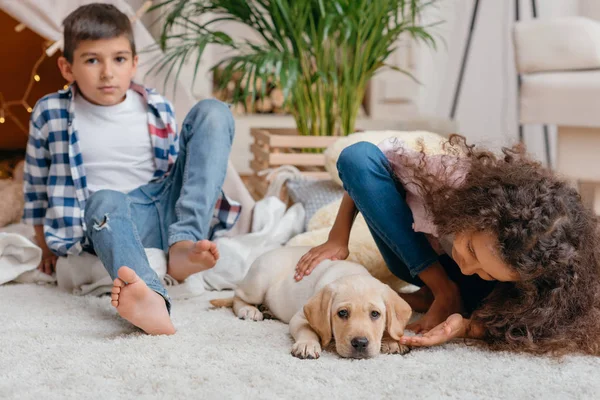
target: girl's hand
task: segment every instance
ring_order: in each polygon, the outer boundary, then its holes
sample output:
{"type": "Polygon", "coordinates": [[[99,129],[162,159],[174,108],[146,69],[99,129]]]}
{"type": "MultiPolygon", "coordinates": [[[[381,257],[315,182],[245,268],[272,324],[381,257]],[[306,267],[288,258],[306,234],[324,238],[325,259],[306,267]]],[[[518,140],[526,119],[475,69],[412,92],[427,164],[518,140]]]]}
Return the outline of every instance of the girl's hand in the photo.
{"type": "Polygon", "coordinates": [[[415,347],[439,345],[447,342],[455,338],[466,337],[467,328],[470,321],[462,317],[460,314],[456,313],[451,315],[442,323],[438,325],[422,336],[415,336],[409,337],[405,336],[401,338],[400,343],[415,347]]]}
{"type": "Polygon", "coordinates": [[[347,244],[344,244],[333,241],[327,241],[327,242],[311,249],[300,259],[296,267],[296,271],[294,277],[296,281],[300,281],[305,276],[309,275],[316,266],[322,261],[326,259],[335,260],[345,260],[349,255],[349,250],[347,244]]]}

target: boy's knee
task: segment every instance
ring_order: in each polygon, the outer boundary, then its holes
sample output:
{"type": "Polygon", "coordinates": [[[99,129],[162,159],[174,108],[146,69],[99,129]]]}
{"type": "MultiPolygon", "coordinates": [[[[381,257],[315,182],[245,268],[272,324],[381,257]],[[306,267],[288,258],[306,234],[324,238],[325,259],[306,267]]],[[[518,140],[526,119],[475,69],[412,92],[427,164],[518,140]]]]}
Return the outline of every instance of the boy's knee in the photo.
{"type": "Polygon", "coordinates": [[[341,153],[337,162],[337,168],[341,175],[351,176],[358,174],[362,174],[368,171],[372,170],[373,165],[381,162],[381,159],[385,157],[380,149],[374,144],[367,142],[359,142],[346,147],[341,153]]]}
{"type": "Polygon", "coordinates": [[[106,217],[123,209],[123,207],[127,207],[126,194],[112,190],[101,190],[96,192],[90,196],[86,203],[84,215],[85,215],[86,225],[89,227],[93,226],[98,223],[102,224],[106,217]]]}
{"type": "Polygon", "coordinates": [[[198,115],[211,116],[215,115],[217,116],[232,115],[229,106],[225,103],[221,101],[214,99],[204,99],[195,104],[192,109],[191,112],[198,115]]]}
{"type": "MultiPolygon", "coordinates": [[[[210,132],[220,133],[218,127],[225,128],[233,137],[234,129],[234,123],[233,116],[229,107],[226,103],[213,99],[206,99],[200,101],[191,109],[186,118],[186,123],[193,126],[199,122],[208,123],[212,129],[208,129],[206,133],[212,133],[210,132]]],[[[195,129],[189,129],[190,134],[191,133],[195,132],[195,129]]]]}

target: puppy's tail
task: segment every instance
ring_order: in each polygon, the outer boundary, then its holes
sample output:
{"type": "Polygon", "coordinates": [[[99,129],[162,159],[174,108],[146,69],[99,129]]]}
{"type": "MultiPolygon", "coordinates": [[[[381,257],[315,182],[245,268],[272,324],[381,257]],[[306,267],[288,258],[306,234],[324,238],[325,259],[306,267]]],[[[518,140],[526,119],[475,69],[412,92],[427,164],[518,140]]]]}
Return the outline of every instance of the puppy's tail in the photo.
{"type": "Polygon", "coordinates": [[[233,307],[233,303],[234,297],[229,297],[231,298],[222,298],[214,299],[210,300],[210,303],[215,307],[222,307],[231,308],[233,307]]]}

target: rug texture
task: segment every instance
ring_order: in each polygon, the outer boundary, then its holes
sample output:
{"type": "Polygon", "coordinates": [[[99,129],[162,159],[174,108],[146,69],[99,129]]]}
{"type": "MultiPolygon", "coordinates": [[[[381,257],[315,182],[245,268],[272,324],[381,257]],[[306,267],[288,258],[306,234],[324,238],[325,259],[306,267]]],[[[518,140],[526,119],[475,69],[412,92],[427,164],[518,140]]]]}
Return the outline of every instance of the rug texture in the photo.
{"type": "Polygon", "coordinates": [[[407,355],[383,355],[371,360],[345,360],[327,351],[319,360],[299,360],[290,355],[291,340],[286,325],[276,321],[252,322],[239,320],[227,309],[210,309],[208,298],[227,296],[231,293],[208,293],[202,296],[174,302],[172,315],[178,333],[169,337],[153,337],[142,334],[119,317],[110,305],[108,298],[77,297],[46,286],[14,284],[0,287],[0,399],[114,399],[118,398],[163,399],[193,398],[200,399],[429,399],[600,399],[600,358],[576,356],[560,360],[484,351],[458,343],[427,349],[415,349],[407,355]]]}

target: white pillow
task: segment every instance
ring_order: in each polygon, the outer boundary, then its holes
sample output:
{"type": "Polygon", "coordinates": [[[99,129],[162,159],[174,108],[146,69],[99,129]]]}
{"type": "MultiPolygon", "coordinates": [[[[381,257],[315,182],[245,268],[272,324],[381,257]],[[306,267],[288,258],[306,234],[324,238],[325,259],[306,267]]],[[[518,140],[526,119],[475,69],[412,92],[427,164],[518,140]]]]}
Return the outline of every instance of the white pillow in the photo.
{"type": "Polygon", "coordinates": [[[419,143],[423,143],[424,149],[428,154],[439,154],[443,152],[442,144],[448,139],[438,134],[426,131],[366,131],[352,134],[339,139],[329,146],[324,153],[325,157],[325,168],[329,173],[333,181],[342,186],[336,166],[337,161],[343,149],[355,143],[363,141],[372,143],[377,145],[386,139],[393,137],[397,138],[405,142],[408,147],[416,150],[420,150],[419,143]]]}
{"type": "Polygon", "coordinates": [[[544,19],[518,22],[515,26],[514,37],[517,68],[519,72],[524,74],[539,72],[576,70],[600,68],[600,23],[591,19],[583,17],[566,17],[562,18],[544,19]]]}

